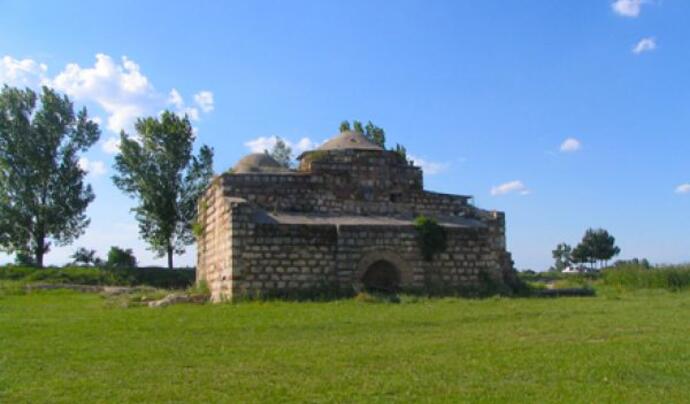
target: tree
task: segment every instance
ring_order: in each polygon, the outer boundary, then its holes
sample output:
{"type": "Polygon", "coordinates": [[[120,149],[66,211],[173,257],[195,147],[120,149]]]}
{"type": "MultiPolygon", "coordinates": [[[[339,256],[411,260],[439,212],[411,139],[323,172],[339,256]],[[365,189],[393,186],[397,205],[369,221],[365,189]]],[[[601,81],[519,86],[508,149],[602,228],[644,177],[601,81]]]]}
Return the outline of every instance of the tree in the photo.
{"type": "Polygon", "coordinates": [[[585,233],[581,242],[572,252],[573,258],[580,262],[593,264],[599,261],[599,268],[603,267],[607,261],[620,253],[620,248],[615,245],[615,238],[603,229],[593,229],[589,228],[585,233]]]}
{"type": "Polygon", "coordinates": [[[604,267],[609,260],[620,253],[620,248],[615,245],[615,238],[603,229],[589,229],[584,236],[583,241],[588,243],[591,247],[593,259],[599,261],[599,266],[604,267]]]}
{"type": "Polygon", "coordinates": [[[26,267],[35,267],[36,263],[33,256],[22,251],[17,251],[15,255],[15,265],[26,267]]]}
{"type": "Polygon", "coordinates": [[[292,165],[292,150],[281,138],[277,138],[276,142],[270,152],[267,150],[264,152],[268,154],[284,167],[289,169],[292,165]]]}
{"type": "Polygon", "coordinates": [[[365,132],[364,128],[361,122],[357,120],[354,120],[353,123],[353,131],[358,132],[364,134],[365,132]]]}
{"type": "Polygon", "coordinates": [[[554,266],[554,271],[560,272],[564,270],[568,266],[572,263],[572,256],[571,258],[572,251],[572,247],[565,243],[561,243],[552,251],[552,255],[555,261],[554,266]]]}
{"type": "Polygon", "coordinates": [[[85,107],[75,114],[72,102],[67,98],[44,86],[39,97],[32,89],[22,90],[5,86],[0,93],[0,248],[6,252],[32,257],[31,261],[38,267],[43,267],[44,254],[48,252],[52,243],[61,246],[68,245],[82,234],[90,222],[84,211],[95,198],[91,186],[84,183],[86,172],[79,165],[79,154],[91,147],[101,137],[98,125],[89,119],[85,107]]]}
{"type": "Polygon", "coordinates": [[[585,243],[580,243],[572,250],[571,255],[572,259],[574,263],[584,264],[588,264],[592,263],[592,254],[591,250],[588,245],[584,244],[585,243]]]}
{"type": "Polygon", "coordinates": [[[86,265],[86,266],[95,264],[100,263],[100,259],[96,257],[96,251],[87,249],[83,247],[79,247],[71,256],[74,264],[79,265],[86,265]]]}
{"type": "Polygon", "coordinates": [[[405,147],[399,144],[396,144],[396,146],[394,150],[407,164],[410,164],[410,161],[408,159],[406,149],[405,147]]]}
{"type": "Polygon", "coordinates": [[[137,261],[131,249],[122,249],[114,245],[109,251],[107,257],[106,265],[109,267],[122,268],[137,268],[137,261]]]}
{"type": "Polygon", "coordinates": [[[167,255],[168,268],[173,269],[173,255],[183,253],[186,246],[192,244],[194,240],[192,228],[196,215],[197,201],[213,174],[212,169],[213,150],[205,145],[200,148],[197,156],[193,156],[192,149],[195,137],[188,116],[180,117],[170,111],[164,111],[159,118],[151,117],[137,119],[135,126],[138,138],[132,139],[123,131],[121,135],[120,153],[115,157],[115,167],[118,174],[112,177],[115,185],[130,196],[138,200],[138,204],[133,210],[139,223],[140,236],[149,243],[150,248],[160,257],[167,255]]]}
{"type": "MultiPolygon", "coordinates": [[[[377,126],[370,121],[367,122],[366,126],[363,126],[361,122],[355,119],[352,124],[352,130],[356,132],[362,133],[366,138],[385,149],[385,131],[381,128],[377,126]]],[[[340,123],[340,132],[350,131],[350,123],[346,120],[340,123]]]]}
{"type": "Polygon", "coordinates": [[[370,121],[366,124],[364,135],[370,140],[385,149],[385,144],[386,140],[385,135],[385,131],[381,128],[375,125],[370,121]]]}

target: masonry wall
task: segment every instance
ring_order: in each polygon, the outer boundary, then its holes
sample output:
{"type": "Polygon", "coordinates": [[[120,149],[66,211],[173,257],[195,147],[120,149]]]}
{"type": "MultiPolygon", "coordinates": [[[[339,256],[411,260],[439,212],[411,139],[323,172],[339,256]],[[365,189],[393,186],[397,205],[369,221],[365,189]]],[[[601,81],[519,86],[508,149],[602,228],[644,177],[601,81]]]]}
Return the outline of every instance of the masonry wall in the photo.
{"type": "Polygon", "coordinates": [[[273,295],[281,292],[301,290],[331,289],[337,285],[336,263],[337,235],[335,226],[282,225],[284,224],[249,224],[248,232],[243,238],[243,246],[238,254],[238,258],[242,263],[241,268],[234,274],[233,295],[273,295]]]}
{"type": "Polygon", "coordinates": [[[393,152],[340,151],[336,153],[321,152],[313,156],[303,156],[299,172],[275,174],[223,174],[218,181],[223,188],[224,195],[232,197],[240,196],[250,202],[270,212],[275,211],[300,212],[328,214],[400,215],[415,216],[422,214],[430,216],[473,216],[477,210],[469,204],[469,197],[428,192],[423,190],[421,169],[401,161],[399,156],[393,152]]]}
{"type": "Polygon", "coordinates": [[[215,183],[203,195],[198,206],[198,217],[197,222],[201,225],[197,229],[197,269],[196,273],[197,283],[201,281],[206,282],[213,296],[217,298],[224,295],[230,297],[232,266],[232,228],[231,207],[224,195],[222,188],[215,183]]]}
{"type": "Polygon", "coordinates": [[[360,280],[368,266],[381,259],[391,262],[400,270],[403,289],[468,288],[477,285],[485,275],[498,280],[512,269],[512,261],[505,244],[505,219],[503,213],[485,211],[470,205],[468,197],[423,191],[421,171],[403,161],[394,152],[345,151],[309,154],[303,156],[299,172],[278,174],[225,174],[216,178],[199,203],[199,217],[203,230],[199,237],[197,279],[207,281],[215,301],[251,295],[278,295],[297,291],[332,290],[352,291],[362,287],[360,280]],[[255,222],[255,213],[262,210],[272,213],[302,213],[337,217],[351,215],[376,215],[408,219],[411,225],[317,225],[255,222]],[[420,214],[440,219],[459,217],[473,219],[480,224],[473,227],[447,227],[448,249],[428,262],[423,259],[412,220],[420,214]]]}
{"type": "MultiPolygon", "coordinates": [[[[402,288],[410,290],[466,288],[478,285],[481,271],[500,281],[502,250],[494,247],[500,243],[489,228],[447,228],[448,244],[446,251],[437,255],[429,262],[422,258],[414,226],[320,225],[257,224],[251,222],[252,208],[249,203],[233,202],[227,204],[232,231],[229,244],[233,256],[227,261],[227,247],[217,249],[214,261],[200,261],[198,277],[208,282],[215,301],[243,296],[280,295],[317,290],[351,292],[362,288],[360,280],[368,266],[380,259],[391,261],[401,272],[402,288]]],[[[208,234],[216,236],[215,227],[210,227],[208,234]]],[[[213,257],[206,249],[204,257],[213,257]]]]}

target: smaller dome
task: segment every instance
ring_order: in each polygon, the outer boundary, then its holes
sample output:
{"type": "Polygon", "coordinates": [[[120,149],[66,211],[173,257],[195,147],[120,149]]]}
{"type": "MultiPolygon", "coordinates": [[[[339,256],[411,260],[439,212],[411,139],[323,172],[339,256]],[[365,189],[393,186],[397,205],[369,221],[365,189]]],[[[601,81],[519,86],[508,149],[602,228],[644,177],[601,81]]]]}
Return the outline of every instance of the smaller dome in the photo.
{"type": "Polygon", "coordinates": [[[289,172],[290,170],[284,167],[272,157],[266,153],[255,153],[246,156],[239,160],[232,170],[233,173],[280,173],[289,172]]]}
{"type": "Polygon", "coordinates": [[[316,150],[344,150],[348,149],[369,150],[374,150],[383,151],[383,148],[366,138],[362,133],[354,131],[344,131],[329,140],[316,150]]]}

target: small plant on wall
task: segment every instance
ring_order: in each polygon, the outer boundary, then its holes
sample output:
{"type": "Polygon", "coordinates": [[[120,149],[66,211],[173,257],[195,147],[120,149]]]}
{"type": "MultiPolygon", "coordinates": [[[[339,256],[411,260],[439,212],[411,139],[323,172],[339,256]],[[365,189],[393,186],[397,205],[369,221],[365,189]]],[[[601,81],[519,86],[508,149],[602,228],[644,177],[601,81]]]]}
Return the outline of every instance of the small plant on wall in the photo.
{"type": "Polygon", "coordinates": [[[420,216],[415,219],[415,225],[418,235],[418,239],[424,260],[431,261],[435,253],[436,254],[445,251],[447,246],[447,237],[445,229],[434,219],[423,216],[420,216]]]}

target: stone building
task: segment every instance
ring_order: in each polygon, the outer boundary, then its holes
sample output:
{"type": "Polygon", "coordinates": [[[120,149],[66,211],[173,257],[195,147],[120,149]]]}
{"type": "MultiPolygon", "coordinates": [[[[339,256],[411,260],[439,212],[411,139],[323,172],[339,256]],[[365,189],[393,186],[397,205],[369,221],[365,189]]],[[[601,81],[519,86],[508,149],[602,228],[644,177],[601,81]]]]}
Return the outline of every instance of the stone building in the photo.
{"type": "Polygon", "coordinates": [[[504,213],[482,210],[473,206],[468,196],[444,194],[424,191],[421,169],[409,163],[396,152],[385,150],[357,132],[343,132],[316,149],[301,154],[297,170],[286,169],[266,154],[252,154],[241,159],[233,169],[214,178],[199,203],[199,220],[197,281],[206,280],[215,301],[253,295],[282,295],[294,292],[326,290],[354,291],[368,289],[388,291],[407,290],[460,290],[474,287],[484,281],[503,282],[513,273],[511,256],[506,250],[504,213]],[[415,220],[420,215],[435,219],[446,233],[446,249],[425,258],[415,220]]]}

